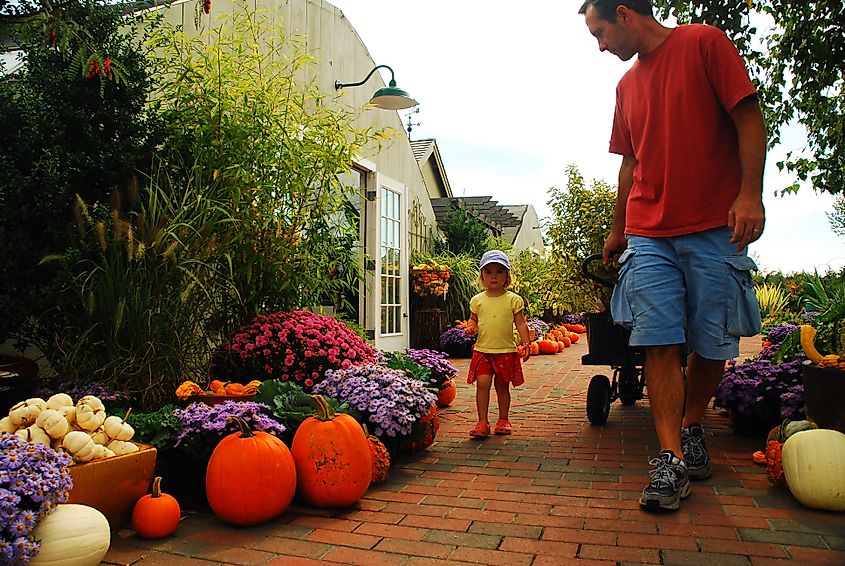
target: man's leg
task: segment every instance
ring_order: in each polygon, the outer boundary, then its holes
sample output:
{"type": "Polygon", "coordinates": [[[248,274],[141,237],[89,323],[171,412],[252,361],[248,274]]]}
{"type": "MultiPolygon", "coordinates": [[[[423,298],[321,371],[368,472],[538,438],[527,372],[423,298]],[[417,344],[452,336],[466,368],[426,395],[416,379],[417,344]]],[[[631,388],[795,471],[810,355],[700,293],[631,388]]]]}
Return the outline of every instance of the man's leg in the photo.
{"type": "Polygon", "coordinates": [[[669,345],[667,346],[650,346],[646,348],[645,368],[648,397],[652,412],[654,424],[661,451],[669,450],[682,459],[681,442],[681,429],[685,398],[684,382],[680,362],[680,345],[669,345]]]}
{"type": "Polygon", "coordinates": [[[683,418],[683,426],[687,427],[692,424],[701,423],[704,413],[717,390],[723,375],[726,360],[710,360],[702,357],[696,353],[689,355],[686,376],[686,395],[685,412],[683,418]]]}

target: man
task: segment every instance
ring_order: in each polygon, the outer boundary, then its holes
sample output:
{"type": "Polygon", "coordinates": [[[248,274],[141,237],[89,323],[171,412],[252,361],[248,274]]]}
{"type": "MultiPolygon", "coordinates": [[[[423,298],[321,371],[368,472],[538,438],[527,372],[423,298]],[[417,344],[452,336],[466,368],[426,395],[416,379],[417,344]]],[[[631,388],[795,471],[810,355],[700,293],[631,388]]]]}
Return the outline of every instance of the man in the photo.
{"type": "Polygon", "coordinates": [[[643,347],[648,394],[661,453],[652,460],[651,480],[639,498],[642,508],[676,510],[690,491],[689,481],[710,477],[711,466],[700,421],[720,382],[726,360],[738,356],[739,337],[759,333],[760,317],[750,272],[757,267],[747,255],[746,246],[761,236],[765,219],[762,197],[762,178],[766,145],[766,130],[753,85],[733,43],[720,30],[706,25],[663,26],[654,19],[650,0],[586,0],[579,11],[602,51],[609,51],[625,62],[637,54],[637,60],[619,82],[609,151],[622,155],[613,225],[603,248],[604,261],[620,260],[619,282],[614,290],[611,309],[615,321],[631,330],[630,345],[643,347]],[[685,379],[680,363],[684,344],[689,352],[685,379]]]}

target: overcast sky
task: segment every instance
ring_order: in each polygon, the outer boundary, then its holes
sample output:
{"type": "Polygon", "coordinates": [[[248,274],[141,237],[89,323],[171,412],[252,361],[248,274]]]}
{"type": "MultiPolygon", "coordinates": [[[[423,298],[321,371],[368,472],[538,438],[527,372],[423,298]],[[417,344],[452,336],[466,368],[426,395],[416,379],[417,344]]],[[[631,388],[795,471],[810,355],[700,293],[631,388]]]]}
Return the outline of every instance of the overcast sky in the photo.
{"type": "MultiPolygon", "coordinates": [[[[620,158],[607,152],[617,82],[630,65],[607,53],[600,53],[577,11],[581,1],[553,0],[529,0],[516,3],[504,0],[333,0],[359,34],[376,63],[392,66],[398,85],[420,102],[419,113],[412,114],[412,139],[436,138],[454,195],[490,195],[501,204],[532,204],[541,217],[549,215],[547,188],[565,186],[567,165],[575,164],[587,180],[599,178],[615,185],[620,158]]],[[[765,179],[766,230],[761,240],[749,248],[762,271],[823,271],[845,267],[845,239],[832,233],[825,212],[831,210],[832,197],[815,195],[811,189],[803,188],[797,196],[775,197],[775,191],[793,182],[790,177],[779,174],[775,165],[789,149],[800,149],[802,140],[799,132],[789,136],[792,146],[770,151],[765,179]]]]}

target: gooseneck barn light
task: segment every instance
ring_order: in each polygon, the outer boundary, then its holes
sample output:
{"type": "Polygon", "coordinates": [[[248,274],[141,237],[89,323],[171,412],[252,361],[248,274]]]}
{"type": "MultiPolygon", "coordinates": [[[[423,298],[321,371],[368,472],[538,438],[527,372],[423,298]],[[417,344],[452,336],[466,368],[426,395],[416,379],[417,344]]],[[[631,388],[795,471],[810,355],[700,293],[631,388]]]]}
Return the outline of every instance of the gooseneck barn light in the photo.
{"type": "Polygon", "coordinates": [[[399,110],[414,107],[419,103],[409,96],[407,92],[397,87],[393,71],[388,65],[377,65],[370,71],[364,79],[358,82],[348,83],[335,82],[335,89],[338,90],[342,88],[360,86],[367,82],[378,69],[384,68],[390,71],[391,77],[388,86],[378,89],[370,100],[370,104],[380,109],[393,110],[399,110]]]}

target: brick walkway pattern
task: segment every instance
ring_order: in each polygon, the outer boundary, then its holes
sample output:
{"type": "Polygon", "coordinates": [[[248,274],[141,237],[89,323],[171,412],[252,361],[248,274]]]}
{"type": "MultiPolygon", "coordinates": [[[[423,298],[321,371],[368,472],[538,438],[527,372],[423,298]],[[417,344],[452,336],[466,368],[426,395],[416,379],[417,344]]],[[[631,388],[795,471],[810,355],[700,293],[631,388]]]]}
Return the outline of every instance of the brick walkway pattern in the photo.
{"type": "MultiPolygon", "coordinates": [[[[770,486],[764,468],[753,464],[750,457],[761,441],[733,435],[725,416],[711,409],[704,422],[714,466],[713,478],[693,484],[693,492],[677,513],[655,514],[639,510],[637,499],[647,479],[648,461],[658,450],[647,399],[628,407],[614,402],[606,426],[590,426],[585,414],[586,392],[590,378],[599,372],[610,376],[609,368],[580,365],[580,358],[588,350],[584,340],[559,354],[533,357],[526,366],[526,384],[513,390],[513,435],[472,441],[467,434],[475,421],[474,387],[464,383],[468,359],[452,360],[460,370],[457,399],[451,407],[441,410],[441,427],[435,444],[426,451],[394,461],[388,481],[371,489],[353,509],[319,510],[295,503],[282,515],[267,524],[248,528],[228,527],[208,512],[187,512],[175,535],[158,541],[144,541],[126,529],[114,536],[106,564],[189,565],[225,564],[294,566],[308,564],[402,565],[437,564],[534,565],[597,564],[738,565],[816,564],[845,565],[845,515],[811,510],[798,503],[787,490],[770,486]]],[[[753,352],[760,339],[744,341],[744,352],[753,352]]],[[[495,418],[495,397],[491,404],[491,418],[495,418]]]]}

